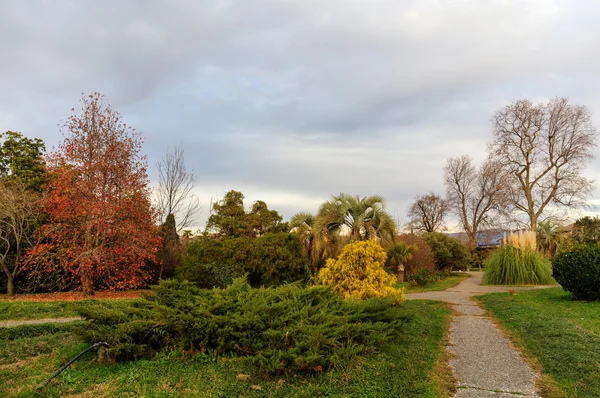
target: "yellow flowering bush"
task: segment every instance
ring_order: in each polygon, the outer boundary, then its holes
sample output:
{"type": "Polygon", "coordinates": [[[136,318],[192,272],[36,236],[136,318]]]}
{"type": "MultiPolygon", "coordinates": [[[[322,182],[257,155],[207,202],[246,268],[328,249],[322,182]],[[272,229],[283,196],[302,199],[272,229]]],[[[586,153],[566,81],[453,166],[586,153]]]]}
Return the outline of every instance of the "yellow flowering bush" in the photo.
{"type": "Polygon", "coordinates": [[[324,268],[321,269],[317,276],[318,281],[324,285],[332,286],[337,294],[346,299],[361,300],[373,297],[393,297],[396,303],[401,303],[405,299],[403,289],[398,290],[393,287],[395,277],[387,273],[384,268],[387,255],[385,250],[374,240],[367,240],[350,243],[344,247],[338,259],[328,259],[324,268]]]}

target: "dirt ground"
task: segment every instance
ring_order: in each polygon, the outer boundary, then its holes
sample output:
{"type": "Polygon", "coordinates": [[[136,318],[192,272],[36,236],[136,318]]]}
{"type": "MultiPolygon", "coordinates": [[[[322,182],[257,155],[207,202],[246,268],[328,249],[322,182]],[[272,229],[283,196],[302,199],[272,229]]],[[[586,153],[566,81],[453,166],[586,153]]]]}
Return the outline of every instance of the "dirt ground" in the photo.
{"type": "MultiPolygon", "coordinates": [[[[0,294],[0,301],[76,301],[84,299],[82,292],[61,292],[59,293],[24,294],[20,294],[13,296],[9,296],[5,294],[0,294]]],[[[141,297],[143,294],[152,292],[149,290],[131,290],[129,291],[97,291],[94,295],[86,297],[92,299],[114,299],[137,298],[141,297]]]]}

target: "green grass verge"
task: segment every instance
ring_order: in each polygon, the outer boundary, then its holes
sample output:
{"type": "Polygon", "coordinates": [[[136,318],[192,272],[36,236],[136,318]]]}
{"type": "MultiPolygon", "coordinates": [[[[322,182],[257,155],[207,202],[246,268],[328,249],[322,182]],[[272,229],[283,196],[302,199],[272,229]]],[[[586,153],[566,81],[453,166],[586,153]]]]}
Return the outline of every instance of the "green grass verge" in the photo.
{"type": "MultiPolygon", "coordinates": [[[[46,302],[18,301],[0,301],[0,321],[9,320],[22,320],[48,318],[77,317],[79,314],[76,309],[79,305],[86,305],[86,303],[96,301],[93,298],[88,300],[74,301],[50,301],[46,302]]],[[[128,305],[131,301],[137,299],[103,299],[102,301],[116,307],[124,305],[128,305]]]]}
{"type": "Polygon", "coordinates": [[[395,284],[394,287],[397,288],[404,287],[406,293],[414,293],[430,291],[442,291],[455,286],[464,280],[470,277],[470,275],[466,273],[458,273],[454,272],[448,277],[439,281],[429,282],[424,286],[417,286],[408,282],[400,282],[395,284]]]}
{"type": "Polygon", "coordinates": [[[539,365],[547,383],[554,386],[544,393],[544,397],[564,397],[575,398],[600,397],[600,302],[573,301],[571,295],[559,288],[526,291],[513,295],[508,293],[490,294],[476,297],[501,323],[510,333],[517,344],[525,349],[526,353],[539,365]]]}
{"type": "Polygon", "coordinates": [[[103,364],[96,361],[93,354],[86,355],[42,390],[36,392],[36,387],[70,358],[86,347],[70,332],[61,331],[30,337],[0,341],[0,357],[5,358],[0,365],[0,397],[26,397],[41,396],[60,397],[79,394],[86,396],[137,396],[156,397],[179,396],[222,397],[254,396],[259,397],[381,397],[396,396],[421,398],[438,397],[439,382],[436,378],[442,351],[442,341],[450,312],[446,304],[429,301],[410,301],[402,305],[411,319],[400,339],[385,346],[381,354],[376,354],[350,368],[337,368],[328,373],[289,373],[267,378],[254,374],[235,358],[226,358],[216,362],[205,356],[184,359],[175,352],[154,359],[115,364],[103,364]]]}
{"type": "Polygon", "coordinates": [[[75,327],[81,325],[84,321],[74,321],[76,322],[58,323],[47,323],[41,324],[23,325],[12,327],[0,327],[0,341],[8,341],[31,337],[35,337],[48,334],[56,334],[62,332],[69,332],[73,331],[75,327]]]}

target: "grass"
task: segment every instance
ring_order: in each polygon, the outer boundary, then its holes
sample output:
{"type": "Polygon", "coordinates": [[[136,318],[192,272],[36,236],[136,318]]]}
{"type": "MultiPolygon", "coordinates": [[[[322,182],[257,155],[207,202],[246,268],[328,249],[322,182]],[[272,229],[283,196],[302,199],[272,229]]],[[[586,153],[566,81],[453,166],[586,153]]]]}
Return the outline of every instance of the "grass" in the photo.
{"type": "Polygon", "coordinates": [[[115,364],[105,364],[98,362],[93,354],[87,354],[43,389],[36,392],[37,386],[69,359],[86,347],[68,328],[44,332],[28,330],[28,337],[0,336],[0,396],[24,397],[43,396],[55,397],[70,396],[138,396],[157,397],[180,396],[221,397],[253,396],[260,397],[385,397],[389,396],[416,397],[438,397],[450,395],[444,387],[449,380],[440,380],[439,373],[445,367],[442,345],[450,312],[446,304],[430,301],[410,301],[402,305],[411,318],[400,340],[385,345],[381,354],[374,354],[352,369],[339,368],[327,373],[289,373],[267,378],[255,375],[235,358],[224,358],[216,362],[206,356],[200,355],[190,358],[181,357],[178,352],[166,353],[155,359],[115,364]]]}
{"type": "Polygon", "coordinates": [[[417,286],[408,282],[399,282],[394,285],[395,289],[396,288],[404,287],[406,293],[415,293],[429,291],[442,291],[453,287],[457,285],[464,280],[470,277],[470,275],[466,273],[460,273],[454,272],[449,276],[441,280],[437,281],[429,282],[424,286],[417,286]]]}
{"type": "Polygon", "coordinates": [[[485,272],[483,280],[483,284],[492,285],[547,285],[556,283],[552,277],[552,271],[550,261],[533,249],[525,247],[520,248],[509,245],[504,245],[494,251],[487,260],[485,266],[485,272]]]}
{"type": "Polygon", "coordinates": [[[509,332],[516,344],[522,348],[542,372],[543,376],[542,387],[544,391],[543,396],[551,398],[563,397],[574,398],[600,397],[600,302],[574,301],[569,293],[565,292],[560,288],[552,288],[522,292],[515,295],[505,293],[483,295],[476,298],[494,315],[509,332]]]}
{"type": "MultiPolygon", "coordinates": [[[[92,299],[87,300],[73,301],[0,301],[0,321],[9,320],[20,320],[50,318],[75,317],[80,314],[76,311],[77,306],[86,305],[86,303],[96,301],[92,299]]],[[[101,300],[114,306],[126,305],[135,299],[112,299],[108,300],[101,300]]]]}

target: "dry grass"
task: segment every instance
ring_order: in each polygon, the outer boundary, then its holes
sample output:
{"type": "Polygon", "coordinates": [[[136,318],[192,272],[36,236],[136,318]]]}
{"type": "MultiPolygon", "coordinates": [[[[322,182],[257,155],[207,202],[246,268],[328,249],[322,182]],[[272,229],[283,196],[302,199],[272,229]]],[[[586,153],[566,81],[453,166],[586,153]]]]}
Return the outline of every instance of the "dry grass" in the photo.
{"type": "Polygon", "coordinates": [[[503,239],[503,244],[507,244],[520,249],[528,249],[537,250],[536,233],[532,231],[522,231],[520,230],[516,232],[510,232],[508,235],[504,234],[503,239]]]}

